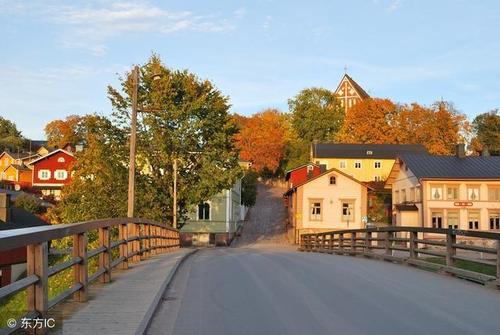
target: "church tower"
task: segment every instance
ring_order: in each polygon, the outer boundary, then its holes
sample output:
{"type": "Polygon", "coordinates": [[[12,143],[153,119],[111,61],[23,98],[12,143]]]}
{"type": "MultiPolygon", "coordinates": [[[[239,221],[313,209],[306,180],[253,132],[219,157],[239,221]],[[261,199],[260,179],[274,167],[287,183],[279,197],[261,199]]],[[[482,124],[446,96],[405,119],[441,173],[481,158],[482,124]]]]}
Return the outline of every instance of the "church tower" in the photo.
{"type": "Polygon", "coordinates": [[[346,111],[356,104],[370,97],[362,87],[357,83],[346,73],[343,77],[335,91],[335,93],[341,101],[341,105],[345,108],[346,111]]]}

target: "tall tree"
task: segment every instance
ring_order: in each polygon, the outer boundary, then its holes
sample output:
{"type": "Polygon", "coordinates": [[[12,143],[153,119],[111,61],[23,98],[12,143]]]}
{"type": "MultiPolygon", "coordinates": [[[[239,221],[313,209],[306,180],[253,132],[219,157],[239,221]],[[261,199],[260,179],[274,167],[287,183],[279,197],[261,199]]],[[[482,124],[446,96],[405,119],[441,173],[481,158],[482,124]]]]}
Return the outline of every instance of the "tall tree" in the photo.
{"type": "Polygon", "coordinates": [[[23,150],[25,146],[26,142],[21,133],[13,122],[4,118],[0,116],[0,151],[7,150],[12,151],[23,150]]]}
{"type": "MultiPolygon", "coordinates": [[[[137,152],[138,170],[146,177],[151,188],[151,205],[158,206],[151,211],[150,216],[156,213],[155,218],[166,220],[171,219],[172,205],[173,165],[176,160],[178,167],[178,198],[180,210],[184,211],[190,206],[208,198],[226,188],[230,187],[241,174],[241,170],[238,164],[238,156],[232,142],[236,129],[230,120],[228,100],[207,80],[202,80],[187,71],[172,70],[164,66],[158,56],[153,55],[145,65],[140,68],[141,76],[138,98],[142,112],[139,119],[137,152]]],[[[121,91],[109,86],[108,93],[115,112],[114,114],[121,127],[128,132],[132,87],[131,78],[128,74],[122,82],[121,91]]]]}
{"type": "Polygon", "coordinates": [[[284,156],[287,132],[286,116],[275,109],[267,109],[248,118],[239,121],[242,125],[239,133],[235,135],[235,145],[240,151],[240,157],[253,163],[252,168],[258,172],[271,175],[276,173],[284,156]]]}
{"type": "Polygon", "coordinates": [[[306,142],[319,141],[329,141],[333,140],[336,134],[340,130],[344,117],[344,110],[341,106],[339,101],[333,92],[323,88],[318,88],[314,87],[305,89],[301,91],[293,98],[288,100],[289,109],[292,115],[292,126],[298,138],[306,142]]]}
{"type": "Polygon", "coordinates": [[[82,120],[80,116],[74,115],[70,115],[63,120],[59,119],[49,122],[45,127],[45,132],[49,147],[50,146],[62,148],[61,147],[68,143],[74,144],[79,142],[83,139],[80,133],[80,123],[82,120]]]}
{"type": "Polygon", "coordinates": [[[500,155],[500,116],[497,108],[489,112],[481,114],[475,117],[472,123],[475,133],[476,137],[475,138],[477,144],[475,149],[478,151],[484,150],[485,146],[491,154],[494,155],[500,155]]]}

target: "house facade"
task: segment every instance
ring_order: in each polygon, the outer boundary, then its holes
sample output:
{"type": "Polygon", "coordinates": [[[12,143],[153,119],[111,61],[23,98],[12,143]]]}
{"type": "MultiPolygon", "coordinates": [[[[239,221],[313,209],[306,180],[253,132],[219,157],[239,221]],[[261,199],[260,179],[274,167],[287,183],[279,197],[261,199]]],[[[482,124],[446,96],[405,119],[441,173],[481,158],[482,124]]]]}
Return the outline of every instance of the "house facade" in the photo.
{"type": "Polygon", "coordinates": [[[52,195],[56,199],[60,198],[62,186],[63,187],[71,182],[71,169],[75,159],[73,153],[61,149],[57,149],[44,156],[37,159],[29,164],[33,166],[32,185],[34,188],[39,189],[44,196],[52,195]]]}
{"type": "Polygon", "coordinates": [[[366,227],[367,217],[367,200],[368,186],[339,170],[334,168],[294,186],[285,193],[288,215],[289,227],[289,239],[298,243],[301,234],[315,232],[349,229],[358,229],[366,227]]]}
{"type": "Polygon", "coordinates": [[[387,182],[392,189],[394,223],[400,226],[410,226],[459,229],[470,230],[489,230],[500,231],[500,157],[462,156],[426,156],[404,155],[399,158],[395,165],[387,182]]]}
{"type": "Polygon", "coordinates": [[[340,82],[335,91],[335,94],[341,102],[341,106],[347,111],[352,107],[358,103],[370,97],[363,88],[346,73],[342,78],[340,82]]]}
{"type": "Polygon", "coordinates": [[[426,150],[421,144],[353,144],[331,143],[313,143],[311,146],[311,162],[321,166],[328,170],[334,168],[339,170],[348,175],[362,182],[378,182],[385,181],[389,175],[397,157],[403,154],[410,153],[428,155],[426,150]]]}
{"type": "Polygon", "coordinates": [[[240,179],[235,183],[231,189],[224,190],[210,199],[199,204],[191,209],[188,214],[188,218],[184,223],[181,229],[181,238],[183,245],[215,245],[224,246],[229,245],[240,228],[246,214],[246,208],[241,205],[241,196],[242,188],[240,179]]]}

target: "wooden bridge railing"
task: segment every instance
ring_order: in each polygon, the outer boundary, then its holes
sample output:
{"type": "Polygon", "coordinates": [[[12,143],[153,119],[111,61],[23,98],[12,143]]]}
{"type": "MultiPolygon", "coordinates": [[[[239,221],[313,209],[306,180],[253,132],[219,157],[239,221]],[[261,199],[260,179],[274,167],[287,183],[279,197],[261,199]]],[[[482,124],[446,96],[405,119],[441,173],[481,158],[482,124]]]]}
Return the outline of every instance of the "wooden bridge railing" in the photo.
{"type": "Polygon", "coordinates": [[[300,236],[299,251],[316,252],[346,255],[361,255],[367,257],[373,257],[441,271],[498,288],[500,284],[500,233],[493,232],[413,227],[381,227],[353,230],[346,230],[304,234],[300,236]],[[489,271],[481,271],[480,266],[486,266],[489,271]],[[470,266],[462,266],[464,262],[470,266]],[[431,263],[429,257],[433,258],[431,263]]]}
{"type": "MultiPolygon", "coordinates": [[[[136,263],[153,255],[172,251],[180,248],[179,231],[163,224],[150,220],[135,218],[118,218],[78,223],[0,231],[0,252],[26,246],[27,254],[27,276],[6,286],[0,288],[0,300],[23,290],[27,290],[27,308],[28,312],[24,317],[31,319],[44,317],[50,308],[72,295],[76,301],[86,302],[89,283],[97,279],[104,283],[110,282],[112,269],[116,267],[127,269],[130,263],[136,263]],[[68,261],[49,267],[48,256],[48,241],[64,238],[71,235],[73,241],[72,256],[68,261]],[[49,301],[48,293],[48,278],[69,268],[73,268],[74,280],[72,286],[49,301]],[[98,247],[92,250],[88,250],[87,243],[88,232],[98,230],[98,247]],[[88,259],[99,256],[97,270],[89,277],[88,259]],[[118,231],[118,239],[112,240],[111,231],[116,226],[118,231]],[[116,247],[119,251],[113,252],[116,247]],[[116,255],[113,260],[112,253],[116,255]]],[[[16,328],[11,329],[5,328],[0,330],[14,332],[16,328]]],[[[17,329],[21,323],[17,321],[17,329]]]]}

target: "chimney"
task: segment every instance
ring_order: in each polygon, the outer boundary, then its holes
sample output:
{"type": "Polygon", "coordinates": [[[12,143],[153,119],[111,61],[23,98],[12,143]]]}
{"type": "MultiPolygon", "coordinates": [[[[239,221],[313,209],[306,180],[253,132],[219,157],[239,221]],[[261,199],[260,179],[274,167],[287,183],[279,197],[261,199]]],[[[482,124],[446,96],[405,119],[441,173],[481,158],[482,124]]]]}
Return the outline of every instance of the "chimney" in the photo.
{"type": "Polygon", "coordinates": [[[456,145],[456,157],[460,158],[464,158],[465,156],[465,144],[461,143],[456,145]]]}
{"type": "Polygon", "coordinates": [[[10,195],[4,192],[3,192],[1,193],[0,194],[0,223],[6,223],[10,221],[11,217],[10,196],[10,195]]]}
{"type": "Polygon", "coordinates": [[[481,156],[486,157],[490,156],[489,150],[487,146],[485,145],[484,144],[483,149],[481,152],[481,156]]]}

